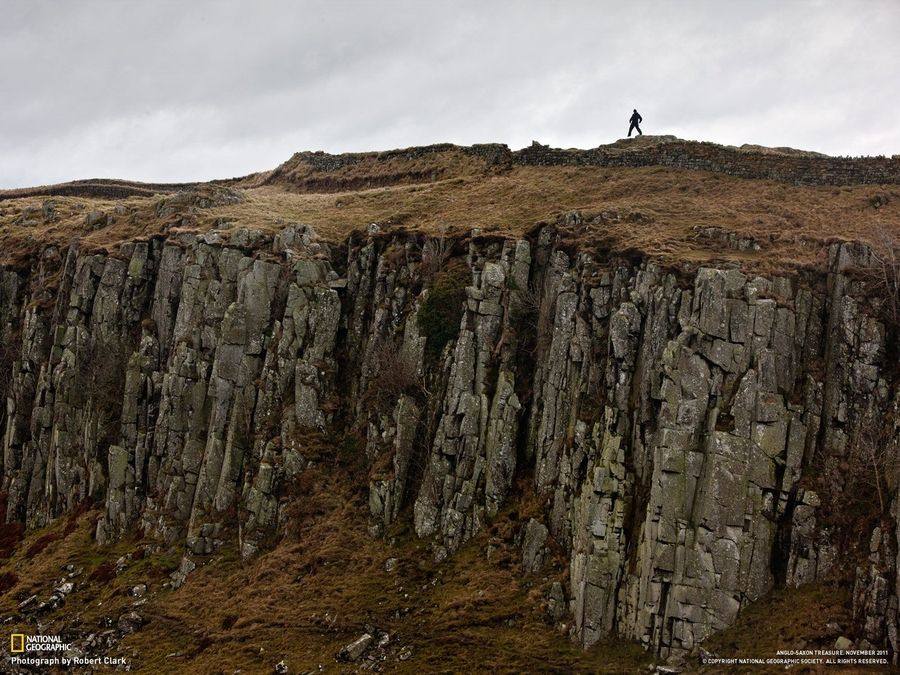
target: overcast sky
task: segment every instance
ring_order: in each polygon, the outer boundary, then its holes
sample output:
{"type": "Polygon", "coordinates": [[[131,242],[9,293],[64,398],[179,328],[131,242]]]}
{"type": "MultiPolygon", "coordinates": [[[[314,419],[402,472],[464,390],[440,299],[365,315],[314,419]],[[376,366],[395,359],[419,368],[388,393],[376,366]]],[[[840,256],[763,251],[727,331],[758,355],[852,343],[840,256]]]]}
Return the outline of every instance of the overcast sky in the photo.
{"type": "Polygon", "coordinates": [[[83,1],[0,0],[0,187],[18,187],[94,176],[169,181],[231,177],[274,167],[300,149],[321,149],[333,152],[386,149],[439,142],[504,142],[517,149],[535,140],[561,147],[592,147],[624,136],[634,106],[644,116],[643,132],[735,144],[785,145],[835,154],[900,154],[900,0],[754,1],[587,2],[565,1],[472,2],[326,1],[83,1]]]}

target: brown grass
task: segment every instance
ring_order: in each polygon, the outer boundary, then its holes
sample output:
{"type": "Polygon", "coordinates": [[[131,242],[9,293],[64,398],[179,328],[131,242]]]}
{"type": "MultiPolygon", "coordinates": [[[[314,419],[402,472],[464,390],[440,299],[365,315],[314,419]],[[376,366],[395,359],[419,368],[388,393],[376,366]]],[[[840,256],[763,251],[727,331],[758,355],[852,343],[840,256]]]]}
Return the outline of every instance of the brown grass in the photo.
{"type": "Polygon", "coordinates": [[[472,176],[485,173],[488,169],[484,160],[453,146],[438,145],[422,148],[412,148],[381,152],[348,153],[336,156],[318,152],[300,152],[272,171],[248,176],[237,184],[246,187],[258,187],[262,185],[278,185],[295,192],[338,192],[396,185],[430,182],[451,177],[472,176]]]}
{"type": "Polygon", "coordinates": [[[247,203],[224,209],[225,217],[272,227],[276,216],[313,224],[322,236],[335,241],[373,221],[391,228],[403,228],[430,233],[461,234],[477,226],[487,233],[520,237],[540,221],[554,221],[559,214],[575,210],[588,214],[606,213],[609,217],[574,228],[567,234],[584,247],[600,245],[622,250],[634,249],[671,261],[734,260],[748,264],[813,264],[819,260],[824,243],[834,239],[871,239],[884,229],[900,235],[900,189],[889,187],[890,201],[876,209],[870,199],[885,190],[876,186],[832,187],[798,187],[770,181],[739,179],[718,174],[661,168],[619,169],[588,167],[517,167],[503,174],[461,178],[414,186],[402,186],[337,194],[295,194],[268,187],[249,191],[247,203]],[[718,244],[697,239],[695,227],[714,226],[759,240],[760,252],[727,251],[718,244]]]}
{"type": "MultiPolygon", "coordinates": [[[[829,583],[820,582],[802,587],[776,590],[745,608],[731,627],[709,639],[703,647],[720,658],[774,658],[778,650],[831,649],[837,636],[825,630],[828,623],[837,623],[845,634],[850,634],[851,614],[851,585],[837,582],[829,583]]],[[[746,665],[742,666],[728,666],[728,672],[785,672],[785,666],[746,665]]],[[[790,672],[826,672],[822,669],[794,667],[790,672]]],[[[723,666],[717,665],[701,669],[701,672],[722,672],[723,666]]]]}
{"type": "Polygon", "coordinates": [[[287,221],[310,222],[325,239],[335,242],[375,221],[384,228],[453,235],[464,234],[478,226],[484,233],[520,237],[542,221],[555,221],[559,215],[576,209],[586,214],[583,224],[568,228],[564,235],[580,247],[642,251],[665,262],[695,264],[726,260],[764,271],[822,264],[824,244],[837,239],[859,239],[874,242],[883,231],[900,238],[900,187],[890,186],[802,187],[773,181],[740,179],[716,173],[665,168],[539,167],[518,166],[498,173],[460,169],[463,174],[444,179],[341,192],[299,193],[274,185],[246,189],[243,203],[195,211],[184,220],[174,216],[162,222],[154,216],[154,199],[132,197],[121,202],[128,215],[114,215],[111,225],[90,232],[83,222],[86,209],[112,210],[113,202],[57,197],[59,221],[24,226],[14,222],[25,207],[41,205],[38,197],[0,202],[0,261],[20,263],[46,243],[63,244],[79,236],[84,247],[114,250],[121,242],[165,233],[173,228],[206,230],[223,221],[275,232],[287,221]],[[758,240],[760,251],[737,252],[697,236],[696,227],[715,227],[758,240]]]}
{"type": "Polygon", "coordinates": [[[227,552],[196,572],[184,590],[171,595],[146,629],[127,642],[147,658],[141,662],[152,671],[188,669],[194,672],[215,672],[224,666],[262,673],[283,658],[293,670],[336,669],[334,657],[340,647],[359,636],[369,624],[390,632],[394,656],[402,645],[413,648],[409,661],[390,660],[390,672],[463,672],[472,670],[586,672],[631,670],[647,658],[636,646],[617,644],[582,652],[545,624],[528,589],[518,582],[515,568],[499,568],[485,562],[483,537],[442,567],[431,563],[425,544],[399,531],[395,547],[370,537],[361,496],[347,492],[344,481],[320,473],[318,489],[305,496],[319,507],[305,507],[304,512],[319,514],[305,521],[294,542],[286,542],[242,568],[227,552]],[[400,559],[398,570],[389,574],[383,567],[388,556],[400,559]],[[166,659],[163,653],[179,652],[184,656],[166,659]]]}
{"type": "Polygon", "coordinates": [[[134,197],[117,202],[70,197],[58,197],[48,198],[32,197],[0,202],[0,263],[16,267],[26,267],[33,263],[36,256],[47,246],[68,246],[74,240],[80,240],[87,250],[104,250],[114,253],[121,243],[160,234],[165,230],[165,224],[154,217],[152,207],[154,199],[134,197]],[[85,224],[85,214],[94,210],[114,213],[109,224],[99,229],[93,229],[85,224]],[[29,209],[38,209],[47,201],[52,201],[55,206],[56,217],[46,220],[39,216],[22,220],[22,215],[29,209]],[[118,205],[125,207],[127,214],[115,214],[114,209],[118,205]]]}
{"type": "MultiPolygon", "coordinates": [[[[43,632],[58,630],[76,617],[85,626],[96,625],[104,617],[116,617],[130,607],[127,589],[138,582],[150,582],[149,602],[137,610],[149,621],[142,630],[124,640],[114,654],[137,655],[130,660],[141,672],[268,672],[283,658],[294,673],[323,667],[331,673],[340,668],[333,658],[341,646],[361,635],[368,623],[391,633],[389,672],[632,672],[649,660],[637,645],[611,641],[584,652],[545,622],[540,604],[546,587],[560,572],[558,566],[548,570],[548,578],[522,579],[518,566],[519,554],[511,544],[520,514],[505,512],[493,533],[508,537],[507,552],[488,563],[484,554],[488,533],[483,534],[443,565],[434,564],[425,544],[401,529],[393,531],[394,546],[372,538],[366,530],[367,520],[362,495],[351,490],[342,469],[329,468],[301,481],[308,492],[296,498],[310,502],[301,510],[294,537],[244,565],[228,547],[201,563],[180,590],[161,590],[164,574],[178,562],[178,551],[151,555],[132,563],[118,576],[109,574],[113,560],[134,549],[135,541],[97,550],[90,535],[97,512],[82,515],[77,529],[29,559],[23,549],[60,526],[32,534],[0,574],[14,569],[20,581],[0,599],[0,612],[8,614],[23,595],[37,591],[44,595],[67,561],[84,566],[88,587],[69,596],[65,606],[48,615],[43,632]],[[397,571],[386,573],[384,565],[388,556],[400,559],[397,571]],[[410,647],[413,655],[406,662],[396,659],[401,645],[410,647]]],[[[14,622],[9,630],[28,629],[14,622]]]]}
{"type": "MultiPolygon", "coordinates": [[[[111,655],[126,655],[137,671],[168,673],[268,672],[283,658],[293,672],[347,670],[333,659],[340,647],[359,636],[369,624],[390,633],[388,672],[636,672],[649,662],[649,656],[634,644],[608,640],[584,652],[545,621],[541,603],[549,584],[565,575],[564,556],[557,550],[543,576],[523,577],[515,537],[528,517],[540,511],[539,500],[521,483],[516,489],[524,493],[481,534],[443,564],[433,564],[427,545],[398,524],[389,535],[390,543],[369,536],[363,495],[353,488],[343,466],[308,470],[300,479],[302,508],[294,509],[294,534],[273,550],[243,564],[231,546],[199,562],[183,588],[173,591],[161,588],[182,554],[177,550],[144,555],[139,541],[124,541],[110,547],[97,548],[91,538],[98,511],[80,514],[74,528],[61,521],[29,536],[12,559],[0,567],[0,576],[11,586],[0,598],[0,614],[14,613],[16,604],[29,593],[47,594],[67,562],[84,568],[87,587],[70,595],[65,605],[46,616],[43,632],[52,634],[77,619],[84,627],[97,626],[105,616],[115,618],[132,607],[128,589],[138,583],[149,583],[148,603],[136,609],[148,620],[142,630],[125,638],[111,655]],[[34,541],[52,533],[57,535],[46,549],[31,558],[24,552],[34,541]],[[129,552],[134,558],[121,574],[114,574],[114,561],[129,552]],[[384,562],[390,556],[399,560],[396,572],[385,572],[384,562]],[[396,659],[401,647],[412,648],[409,661],[396,659]],[[484,555],[488,540],[497,548],[490,562],[484,555]]],[[[849,627],[850,588],[845,584],[824,584],[777,591],[746,608],[733,627],[709,640],[705,647],[718,656],[772,657],[778,648],[828,647],[836,638],[824,628],[831,621],[849,627]]],[[[9,632],[34,628],[14,621],[9,632]]]]}

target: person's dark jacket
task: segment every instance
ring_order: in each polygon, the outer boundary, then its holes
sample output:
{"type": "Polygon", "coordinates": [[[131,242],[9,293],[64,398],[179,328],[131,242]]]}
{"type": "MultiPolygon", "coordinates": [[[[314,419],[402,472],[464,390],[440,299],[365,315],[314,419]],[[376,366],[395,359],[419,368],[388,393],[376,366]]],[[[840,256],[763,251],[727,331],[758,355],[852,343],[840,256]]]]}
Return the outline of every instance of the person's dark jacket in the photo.
{"type": "Polygon", "coordinates": [[[638,124],[642,122],[642,117],[635,111],[631,117],[629,122],[633,125],[638,124]]]}

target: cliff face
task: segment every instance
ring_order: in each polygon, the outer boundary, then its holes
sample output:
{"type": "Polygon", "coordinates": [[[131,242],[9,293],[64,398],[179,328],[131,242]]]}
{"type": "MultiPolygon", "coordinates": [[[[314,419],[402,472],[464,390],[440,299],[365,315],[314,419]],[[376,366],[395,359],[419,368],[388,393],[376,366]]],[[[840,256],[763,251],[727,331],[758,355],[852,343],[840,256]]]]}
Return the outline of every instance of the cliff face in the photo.
{"type": "MultiPolygon", "coordinates": [[[[104,544],[137,527],[201,556],[237,536],[244,556],[251,556],[280,536],[287,518],[284,498],[305,466],[319,459],[314,449],[354,430],[363,442],[341,450],[365,455],[373,537],[405,517],[441,560],[487,526],[502,506],[522,497],[517,484],[526,479],[544,514],[522,528],[524,569],[538,571],[551,546],[565,551],[570,571],[562,593],[574,618],[573,637],[586,646],[609,634],[638,640],[663,656],[686,652],[776,585],[808,583],[847,563],[846,537],[833,513],[859,447],[867,438],[896,439],[900,401],[890,339],[849,270],[870,263],[863,246],[833,245],[822,277],[759,278],[734,269],[702,268],[693,275],[675,274],[646,261],[576,254],[559,245],[551,226],[529,241],[479,237],[455,241],[379,233],[377,226],[333,252],[306,226],[290,225],[273,238],[252,230],[175,236],[127,245],[118,257],[48,249],[28,274],[0,271],[0,313],[6,405],[0,412],[7,521],[38,527],[90,499],[104,508],[95,536],[104,544]]],[[[876,524],[868,558],[856,571],[855,610],[861,638],[897,649],[897,519],[876,524]]]]}

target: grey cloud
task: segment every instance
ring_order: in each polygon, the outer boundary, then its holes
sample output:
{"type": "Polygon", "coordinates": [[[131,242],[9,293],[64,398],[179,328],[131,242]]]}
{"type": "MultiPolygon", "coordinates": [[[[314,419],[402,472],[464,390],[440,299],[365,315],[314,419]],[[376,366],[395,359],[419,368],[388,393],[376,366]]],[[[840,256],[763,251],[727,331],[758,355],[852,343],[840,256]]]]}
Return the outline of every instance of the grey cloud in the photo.
{"type": "Polygon", "coordinates": [[[534,139],[566,147],[590,147],[623,136],[632,106],[645,116],[645,131],[736,144],[788,145],[839,154],[891,154],[899,152],[900,6],[892,0],[833,2],[359,2],[113,2],[7,1],[0,29],[0,187],[12,187],[94,176],[110,176],[149,180],[184,180],[236,175],[273,167],[299,149],[366,150],[445,141],[464,143],[498,141],[518,148],[534,139]]]}

